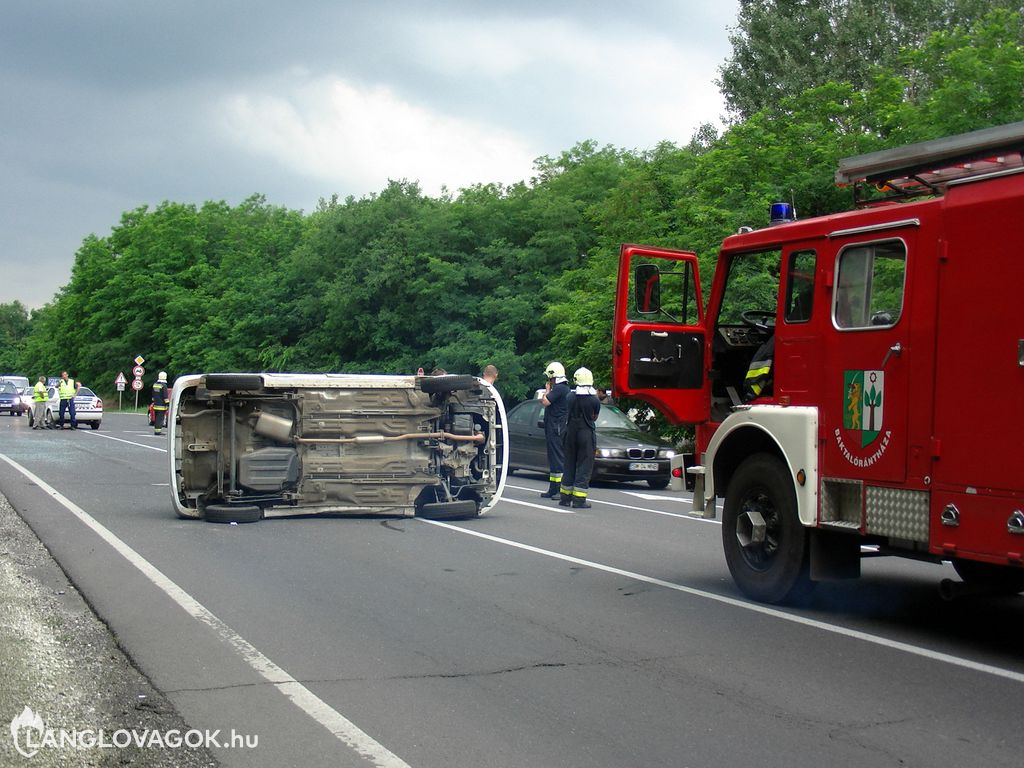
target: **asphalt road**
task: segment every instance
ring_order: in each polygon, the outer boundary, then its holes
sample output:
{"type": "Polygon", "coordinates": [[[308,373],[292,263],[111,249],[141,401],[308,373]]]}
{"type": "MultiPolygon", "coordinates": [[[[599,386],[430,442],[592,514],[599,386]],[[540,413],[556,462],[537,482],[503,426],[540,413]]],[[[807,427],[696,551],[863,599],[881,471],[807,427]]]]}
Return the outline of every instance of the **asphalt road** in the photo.
{"type": "Polygon", "coordinates": [[[690,499],[636,485],[593,488],[593,508],[569,513],[537,495],[547,482],[537,475],[515,475],[500,505],[482,519],[449,525],[404,519],[280,519],[230,527],[177,519],[171,508],[165,439],[153,436],[141,416],[107,414],[100,431],[30,432],[25,419],[0,418],[0,489],[27,520],[133,659],[194,727],[258,737],[258,747],[214,750],[224,766],[414,766],[418,768],[610,768],[668,766],[1020,766],[1024,760],[1019,738],[1024,669],[1020,640],[1024,599],[991,598],[942,603],[937,582],[953,575],[950,567],[881,558],[867,560],[861,581],[821,585],[806,606],[770,609],[742,599],[728,575],[721,551],[721,526],[689,516],[690,499]]]}

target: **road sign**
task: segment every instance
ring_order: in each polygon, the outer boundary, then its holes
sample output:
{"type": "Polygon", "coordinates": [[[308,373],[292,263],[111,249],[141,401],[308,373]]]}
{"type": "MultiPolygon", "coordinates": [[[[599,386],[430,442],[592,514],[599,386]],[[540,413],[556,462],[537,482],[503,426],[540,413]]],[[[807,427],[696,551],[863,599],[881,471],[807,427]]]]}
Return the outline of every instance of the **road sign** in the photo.
{"type": "Polygon", "coordinates": [[[137,378],[142,377],[145,373],[145,369],[140,365],[138,365],[133,368],[133,375],[137,378]]]}
{"type": "Polygon", "coordinates": [[[118,385],[121,390],[123,390],[125,383],[126,385],[127,380],[123,372],[119,372],[119,373],[115,379],[115,384],[118,385]]]}
{"type": "Polygon", "coordinates": [[[116,381],[116,388],[118,392],[122,392],[125,390],[126,380],[116,381]]]}
{"type": "Polygon", "coordinates": [[[141,366],[145,361],[145,360],[141,355],[137,355],[134,359],[135,364],[141,366]]]}
{"type": "Polygon", "coordinates": [[[132,382],[132,389],[139,392],[143,387],[143,382],[141,378],[135,378],[132,382]]]}

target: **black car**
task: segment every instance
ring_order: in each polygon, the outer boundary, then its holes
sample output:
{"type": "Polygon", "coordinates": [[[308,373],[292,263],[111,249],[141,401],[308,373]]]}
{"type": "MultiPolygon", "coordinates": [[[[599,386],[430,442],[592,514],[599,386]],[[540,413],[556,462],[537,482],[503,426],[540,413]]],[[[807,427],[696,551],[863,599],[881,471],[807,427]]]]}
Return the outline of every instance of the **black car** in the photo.
{"type": "Polygon", "coordinates": [[[19,416],[30,410],[31,406],[26,404],[26,400],[22,396],[16,386],[10,382],[0,382],[0,413],[5,413],[12,416],[19,416]]]}
{"type": "MultiPolygon", "coordinates": [[[[653,489],[667,488],[670,478],[670,459],[676,452],[668,446],[654,442],[650,436],[642,432],[632,420],[616,406],[602,405],[597,422],[597,449],[592,480],[619,481],[645,480],[653,489]]],[[[510,451],[509,472],[519,469],[548,473],[548,467],[544,429],[544,409],[540,400],[534,399],[519,404],[508,413],[510,451]]]]}

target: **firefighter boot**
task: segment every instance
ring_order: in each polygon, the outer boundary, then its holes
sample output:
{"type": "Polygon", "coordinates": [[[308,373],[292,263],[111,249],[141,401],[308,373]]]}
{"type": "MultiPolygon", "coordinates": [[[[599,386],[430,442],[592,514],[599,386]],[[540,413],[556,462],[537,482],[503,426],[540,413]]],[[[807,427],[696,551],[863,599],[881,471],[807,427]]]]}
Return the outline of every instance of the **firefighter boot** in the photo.
{"type": "Polygon", "coordinates": [[[563,488],[560,491],[559,506],[566,507],[570,507],[572,504],[572,500],[573,498],[571,490],[567,490],[563,488]]]}
{"type": "Polygon", "coordinates": [[[592,505],[587,501],[587,497],[584,495],[573,495],[571,504],[572,508],[578,508],[589,509],[592,505]]]}
{"type": "Polygon", "coordinates": [[[560,482],[552,480],[549,480],[549,485],[548,489],[539,495],[543,498],[556,499],[560,493],[560,482]]]}

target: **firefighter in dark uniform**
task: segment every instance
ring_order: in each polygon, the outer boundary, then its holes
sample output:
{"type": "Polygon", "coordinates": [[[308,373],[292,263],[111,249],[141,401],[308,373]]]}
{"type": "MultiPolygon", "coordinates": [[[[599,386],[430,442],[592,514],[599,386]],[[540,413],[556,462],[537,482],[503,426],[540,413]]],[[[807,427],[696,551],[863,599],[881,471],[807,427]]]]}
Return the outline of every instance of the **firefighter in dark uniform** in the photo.
{"type": "Polygon", "coordinates": [[[575,388],[568,397],[568,419],[565,437],[565,467],[560,489],[559,505],[577,508],[591,508],[587,498],[594,463],[596,447],[596,421],[600,412],[601,404],[596,394],[592,372],[586,368],[579,368],[574,375],[575,388]]]}
{"type": "Polygon", "coordinates": [[[154,433],[158,435],[162,433],[168,406],[168,394],[167,375],[165,371],[160,371],[157,380],[153,385],[152,398],[152,402],[154,413],[154,433]]]}
{"type": "Polygon", "coordinates": [[[541,493],[541,497],[554,499],[559,497],[564,461],[564,451],[563,440],[567,419],[567,398],[570,393],[570,388],[566,380],[564,366],[559,362],[550,362],[544,372],[547,380],[542,401],[545,411],[544,419],[546,447],[549,469],[549,485],[546,491],[541,493]]]}
{"type": "Polygon", "coordinates": [[[772,393],[773,379],[774,333],[756,351],[745,376],[744,387],[745,400],[749,401],[761,397],[770,397],[772,393]]]}

